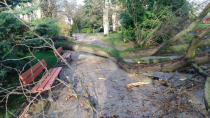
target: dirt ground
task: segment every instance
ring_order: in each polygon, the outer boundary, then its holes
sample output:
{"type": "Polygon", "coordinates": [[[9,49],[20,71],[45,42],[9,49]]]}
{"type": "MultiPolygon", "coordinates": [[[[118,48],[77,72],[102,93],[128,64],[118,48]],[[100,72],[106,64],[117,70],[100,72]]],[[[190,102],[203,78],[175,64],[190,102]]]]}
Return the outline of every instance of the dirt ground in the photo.
{"type": "MultiPolygon", "coordinates": [[[[95,104],[96,109],[101,117],[108,117],[133,118],[148,118],[152,117],[163,118],[196,118],[209,117],[205,109],[203,97],[203,90],[204,80],[205,79],[190,71],[192,74],[180,73],[165,73],[161,72],[145,73],[141,75],[130,74],[119,68],[112,60],[105,58],[86,53],[74,52],[73,50],[72,58],[73,60],[69,62],[74,71],[83,79],[83,87],[76,76],[66,65],[62,63],[58,65],[63,67],[60,77],[60,79],[70,85],[64,73],[74,81],[74,87],[78,93],[82,93],[82,95],[87,96],[82,89],[85,85],[87,87],[91,97],[95,104]],[[148,85],[141,85],[137,87],[127,88],[127,84],[134,83],[136,82],[148,82],[148,85]],[[147,76],[156,76],[162,79],[156,80],[152,79],[147,76]],[[101,80],[98,78],[106,78],[106,80],[101,80]],[[166,85],[167,79],[168,81],[167,86],[166,85]]],[[[32,117],[36,117],[40,118],[44,117],[55,118],[77,118],[75,117],[83,118],[96,117],[96,113],[88,115],[89,108],[85,104],[73,97],[69,97],[69,89],[66,85],[59,83],[61,84],[52,89],[53,94],[56,102],[37,101],[33,103],[27,113],[32,117]]],[[[85,36],[85,34],[75,34],[79,37],[75,42],[84,43],[108,47],[102,43],[100,38],[91,36],[85,36]]]]}

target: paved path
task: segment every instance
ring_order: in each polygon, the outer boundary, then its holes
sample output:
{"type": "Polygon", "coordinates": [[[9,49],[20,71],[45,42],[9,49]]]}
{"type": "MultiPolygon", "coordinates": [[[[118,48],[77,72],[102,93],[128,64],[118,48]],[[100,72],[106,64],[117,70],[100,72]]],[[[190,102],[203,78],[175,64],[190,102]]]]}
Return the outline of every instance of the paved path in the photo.
{"type": "MultiPolygon", "coordinates": [[[[163,116],[168,117],[201,117],[205,113],[203,101],[203,89],[197,88],[190,88],[196,91],[187,91],[191,96],[182,95],[186,97],[177,98],[180,96],[179,89],[173,89],[163,86],[164,81],[171,77],[173,74],[159,72],[147,74],[147,73],[140,75],[130,74],[121,69],[112,61],[106,58],[101,57],[86,53],[73,52],[72,59],[74,60],[69,63],[73,69],[82,79],[83,85],[87,87],[92,99],[95,103],[97,109],[100,116],[108,116],[117,115],[121,118],[123,117],[134,118],[138,118],[161,117],[163,116]],[[126,88],[127,84],[133,83],[135,82],[149,82],[149,85],[142,85],[130,89],[126,88]],[[148,75],[158,76],[163,79],[160,81],[152,80],[144,75],[150,76],[148,75]],[[99,78],[106,78],[106,80],[99,80],[99,78]],[[200,111],[196,111],[199,107],[200,111]],[[191,104],[187,101],[190,100],[191,104]]],[[[53,118],[58,117],[69,118],[73,118],[77,117],[82,118],[88,118],[87,113],[88,112],[87,105],[79,102],[73,97],[68,98],[69,94],[69,88],[63,85],[61,85],[53,89],[53,93],[56,99],[56,103],[52,103],[44,102],[40,101],[34,104],[31,108],[33,111],[31,116],[36,117],[44,117],[42,116],[53,118]]],[[[80,93],[84,93],[81,95],[88,96],[82,90],[82,86],[77,77],[65,64],[58,65],[63,67],[60,79],[68,84],[69,83],[64,75],[65,72],[68,77],[73,78],[75,89],[80,93]]],[[[77,34],[79,39],[75,42],[97,45],[107,47],[109,47],[100,42],[101,38],[85,36],[85,34],[77,34]]],[[[172,78],[171,83],[176,84],[180,84],[183,80],[183,78],[188,78],[193,75],[183,74],[178,74],[172,78]]],[[[197,85],[202,84],[203,86],[202,79],[197,84],[197,85]]],[[[95,113],[92,117],[96,117],[95,113]]]]}

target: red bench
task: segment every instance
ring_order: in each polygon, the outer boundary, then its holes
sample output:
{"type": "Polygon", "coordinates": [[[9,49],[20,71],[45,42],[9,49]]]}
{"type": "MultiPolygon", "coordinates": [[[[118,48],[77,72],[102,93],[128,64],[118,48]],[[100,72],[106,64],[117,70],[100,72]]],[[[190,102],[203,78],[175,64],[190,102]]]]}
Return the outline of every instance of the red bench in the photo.
{"type": "MultiPolygon", "coordinates": [[[[34,92],[35,91],[39,91],[50,90],[55,80],[59,75],[59,74],[62,69],[62,67],[57,67],[55,68],[49,69],[40,80],[36,84],[36,85],[30,90],[34,92]]],[[[20,79],[22,80],[24,85],[25,85],[25,87],[29,85],[45,68],[46,66],[47,68],[47,65],[44,59],[41,60],[41,61],[37,63],[32,67],[28,70],[27,71],[20,75],[20,79]],[[43,63],[44,67],[42,65],[43,63]]],[[[49,92],[48,100],[51,101],[53,100],[51,95],[51,91],[47,91],[49,92]]]]}
{"type": "MultiPolygon", "coordinates": [[[[70,58],[71,60],[71,56],[72,52],[70,51],[65,52],[62,56],[65,60],[66,58],[68,62],[70,58]]],[[[61,47],[60,46],[57,50],[59,54],[62,54],[63,52],[63,48],[61,47]]],[[[59,55],[54,51],[55,56],[57,57],[59,55]]],[[[61,60],[61,58],[57,58],[57,61],[60,62],[61,60]]]]}

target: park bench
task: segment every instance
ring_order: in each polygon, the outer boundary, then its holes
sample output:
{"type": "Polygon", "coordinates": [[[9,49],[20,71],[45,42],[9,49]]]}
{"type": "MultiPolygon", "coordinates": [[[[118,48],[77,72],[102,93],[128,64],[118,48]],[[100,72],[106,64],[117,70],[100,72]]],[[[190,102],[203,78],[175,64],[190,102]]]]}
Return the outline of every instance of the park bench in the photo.
{"type": "MultiPolygon", "coordinates": [[[[59,75],[59,74],[62,69],[62,67],[57,67],[55,68],[49,69],[48,72],[45,72],[44,75],[36,84],[31,90],[33,92],[39,91],[43,91],[48,90],[48,95],[50,96],[48,96],[47,100],[51,101],[55,101],[54,100],[52,97],[51,91],[51,87],[53,84],[55,80],[59,75]]],[[[25,87],[29,85],[29,89],[30,88],[30,84],[45,68],[46,66],[47,68],[47,64],[43,58],[41,61],[37,63],[32,67],[22,74],[20,75],[20,79],[22,80],[25,87]],[[43,63],[44,67],[42,65],[43,63]]]]}
{"type": "MultiPolygon", "coordinates": [[[[71,60],[71,56],[72,52],[70,51],[68,51],[63,54],[63,48],[61,47],[60,46],[57,50],[59,54],[62,54],[62,56],[65,60],[66,58],[68,62],[69,60],[70,58],[71,60]]],[[[61,60],[61,58],[57,58],[57,62],[60,62],[61,60]]],[[[54,51],[55,56],[58,57],[58,54],[54,51]]]]}

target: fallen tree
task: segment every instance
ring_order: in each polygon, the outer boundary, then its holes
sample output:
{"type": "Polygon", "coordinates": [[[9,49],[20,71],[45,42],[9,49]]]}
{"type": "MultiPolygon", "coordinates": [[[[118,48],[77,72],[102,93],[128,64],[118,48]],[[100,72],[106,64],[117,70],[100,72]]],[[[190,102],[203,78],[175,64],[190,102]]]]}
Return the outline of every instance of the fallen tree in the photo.
{"type": "MultiPolygon", "coordinates": [[[[56,43],[55,46],[57,48],[61,46],[65,49],[68,50],[73,50],[79,52],[84,52],[109,58],[110,59],[114,61],[118,66],[126,71],[126,72],[138,74],[148,72],[153,72],[157,71],[164,72],[169,72],[174,71],[180,68],[186,67],[191,65],[191,60],[196,60],[196,64],[199,64],[197,65],[208,63],[210,59],[210,53],[200,54],[196,54],[196,48],[204,46],[209,45],[210,41],[209,43],[210,38],[206,39],[207,40],[202,40],[204,36],[208,35],[210,32],[210,26],[209,26],[193,37],[190,43],[191,44],[185,44],[173,46],[169,45],[181,38],[187,33],[188,33],[193,30],[193,29],[210,11],[210,2],[209,2],[205,9],[202,12],[197,19],[192,22],[188,27],[180,32],[172,38],[171,39],[164,42],[159,46],[154,48],[146,49],[142,49],[134,50],[134,48],[133,47],[123,51],[116,50],[103,47],[84,44],[70,43],[56,43]],[[144,57],[149,56],[163,54],[161,53],[174,52],[184,51],[187,50],[185,55],[183,57],[176,59],[159,63],[149,64],[137,66],[131,66],[122,59],[125,58],[144,57]]],[[[205,94],[205,105],[208,112],[210,112],[209,110],[210,106],[210,94],[208,93],[209,87],[209,78],[210,78],[208,74],[204,74],[206,79],[205,88],[204,90],[205,94]]],[[[194,65],[195,69],[202,73],[199,68],[198,68],[194,65]]],[[[139,46],[133,46],[136,48],[139,46]]]]}

